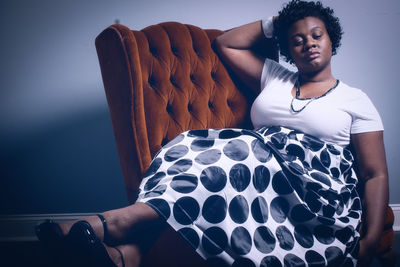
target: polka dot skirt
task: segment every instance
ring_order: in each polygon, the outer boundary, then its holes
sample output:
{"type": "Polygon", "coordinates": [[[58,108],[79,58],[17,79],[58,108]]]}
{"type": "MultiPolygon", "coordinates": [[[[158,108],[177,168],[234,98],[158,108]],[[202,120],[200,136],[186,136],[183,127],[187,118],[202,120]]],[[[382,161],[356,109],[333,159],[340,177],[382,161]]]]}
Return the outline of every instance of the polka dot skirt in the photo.
{"type": "Polygon", "coordinates": [[[339,146],[328,144],[308,135],[281,127],[269,127],[255,131],[238,129],[225,129],[193,130],[182,133],[161,149],[152,162],[141,184],[137,201],[145,203],[155,209],[176,231],[180,233],[211,266],[355,266],[358,249],[361,204],[356,188],[357,179],[351,166],[353,158],[349,151],[339,146]]]}

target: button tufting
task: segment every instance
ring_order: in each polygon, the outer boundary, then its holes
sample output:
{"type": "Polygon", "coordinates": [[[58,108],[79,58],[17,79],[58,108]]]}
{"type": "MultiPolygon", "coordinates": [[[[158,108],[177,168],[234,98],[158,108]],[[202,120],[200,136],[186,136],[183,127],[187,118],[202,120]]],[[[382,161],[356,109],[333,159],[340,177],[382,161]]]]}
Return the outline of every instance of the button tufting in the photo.
{"type": "Polygon", "coordinates": [[[195,78],[194,74],[190,74],[190,80],[193,81],[195,80],[195,78]]]}
{"type": "Polygon", "coordinates": [[[213,103],[212,105],[211,101],[208,102],[208,107],[211,109],[213,109],[213,103]]]}
{"type": "Polygon", "coordinates": [[[170,76],[170,79],[169,79],[172,85],[174,85],[176,88],[176,83],[174,77],[172,76],[170,76]]]}
{"type": "Polygon", "coordinates": [[[174,55],[177,56],[178,56],[178,50],[173,46],[171,46],[171,50],[174,55]]]}
{"type": "Polygon", "coordinates": [[[191,112],[192,112],[193,108],[192,104],[190,102],[188,105],[188,111],[191,112]]]}
{"type": "Polygon", "coordinates": [[[150,47],[149,50],[152,55],[155,56],[157,55],[157,51],[154,47],[150,47]]]}
{"type": "Polygon", "coordinates": [[[166,107],[166,111],[170,114],[172,114],[173,113],[172,108],[172,107],[169,103],[166,107]]]}
{"type": "Polygon", "coordinates": [[[148,79],[148,84],[149,82],[150,86],[153,86],[155,83],[155,78],[154,80],[153,76],[149,76],[148,79]]]}

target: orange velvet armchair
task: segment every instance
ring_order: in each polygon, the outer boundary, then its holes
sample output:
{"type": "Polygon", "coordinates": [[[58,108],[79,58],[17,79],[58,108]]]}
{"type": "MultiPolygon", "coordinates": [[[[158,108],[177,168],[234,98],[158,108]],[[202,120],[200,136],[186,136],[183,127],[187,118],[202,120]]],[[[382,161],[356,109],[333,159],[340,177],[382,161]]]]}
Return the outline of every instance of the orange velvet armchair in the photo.
{"type": "MultiPolygon", "coordinates": [[[[192,25],[186,25],[175,22],[167,22],[147,27],[140,31],[132,30],[120,24],[111,25],[96,37],[96,46],[117,147],[129,201],[133,202],[142,177],[148,168],[152,158],[161,147],[180,133],[190,129],[235,127],[240,128],[251,128],[249,112],[254,95],[235,79],[224,66],[212,49],[212,41],[223,31],[217,30],[204,30],[192,25]]],[[[144,258],[143,265],[150,266],[198,266],[205,265],[201,258],[181,240],[172,237],[171,229],[167,229],[144,258]],[[186,252],[180,252],[178,257],[173,252],[178,247],[186,252]]],[[[393,238],[393,226],[394,216],[389,206],[385,229],[377,254],[385,266],[394,265],[393,238]]],[[[278,52],[263,55],[278,60],[278,52]]],[[[263,43],[258,46],[274,44],[263,43]]],[[[265,50],[258,49],[261,53],[265,50]]]]}

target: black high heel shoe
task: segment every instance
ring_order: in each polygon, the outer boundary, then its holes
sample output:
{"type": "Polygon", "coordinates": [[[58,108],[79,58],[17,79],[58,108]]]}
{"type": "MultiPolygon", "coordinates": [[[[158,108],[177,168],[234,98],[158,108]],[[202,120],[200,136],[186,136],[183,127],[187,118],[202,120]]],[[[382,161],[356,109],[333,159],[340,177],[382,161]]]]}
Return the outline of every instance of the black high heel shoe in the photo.
{"type": "MultiPolygon", "coordinates": [[[[80,263],[86,266],[111,267],[116,267],[117,265],[113,262],[108,253],[106,248],[101,240],[99,239],[94,230],[91,226],[87,221],[79,221],[73,225],[68,235],[70,239],[71,243],[80,259],[80,263]]],[[[107,235],[107,227],[106,222],[104,218],[101,214],[96,215],[100,218],[103,224],[104,234],[105,239],[107,235]]],[[[124,267],[125,265],[122,253],[117,247],[113,247],[120,254],[122,265],[124,267]]]]}
{"type": "Polygon", "coordinates": [[[69,245],[67,240],[67,236],[63,234],[59,224],[51,220],[47,220],[40,224],[35,227],[35,231],[36,235],[40,242],[49,253],[52,260],[59,266],[70,266],[70,262],[68,261],[69,257],[69,245]]]}

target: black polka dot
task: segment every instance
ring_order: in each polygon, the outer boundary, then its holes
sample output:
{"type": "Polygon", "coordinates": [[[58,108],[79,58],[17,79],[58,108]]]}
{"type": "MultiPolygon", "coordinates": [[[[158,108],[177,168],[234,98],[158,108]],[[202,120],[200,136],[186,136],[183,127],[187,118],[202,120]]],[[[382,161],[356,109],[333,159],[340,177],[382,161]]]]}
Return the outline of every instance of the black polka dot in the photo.
{"type": "Polygon", "coordinates": [[[337,247],[333,246],[329,247],[325,250],[325,256],[328,263],[328,266],[340,266],[344,258],[343,252],[337,247]]]}
{"type": "Polygon", "coordinates": [[[190,130],[187,135],[190,137],[208,137],[208,129],[199,129],[195,130],[190,130]]]}
{"type": "Polygon", "coordinates": [[[221,158],[221,154],[220,150],[216,149],[212,149],[203,152],[196,156],[195,161],[200,164],[207,165],[215,163],[221,158]]]}
{"type": "Polygon", "coordinates": [[[165,200],[161,199],[150,199],[150,200],[146,202],[148,204],[157,210],[162,216],[166,221],[170,216],[171,212],[170,208],[168,204],[165,200]]]}
{"type": "Polygon", "coordinates": [[[335,237],[341,242],[344,244],[346,244],[353,235],[354,231],[353,227],[349,226],[345,227],[336,231],[335,233],[335,237]]]}
{"type": "Polygon", "coordinates": [[[324,205],[322,208],[324,218],[325,217],[332,218],[335,213],[335,209],[332,205],[328,204],[329,205],[324,205]]]}
{"type": "Polygon", "coordinates": [[[233,251],[239,255],[244,255],[250,252],[252,245],[251,235],[249,233],[244,227],[239,226],[234,229],[231,236],[231,246],[233,251]]]}
{"type": "Polygon", "coordinates": [[[290,162],[289,165],[289,167],[292,172],[297,175],[301,175],[306,173],[302,166],[295,162],[290,162]]]}
{"type": "Polygon", "coordinates": [[[342,159],[339,167],[342,174],[343,174],[348,171],[351,167],[351,166],[347,161],[343,160],[342,159]]]}
{"type": "Polygon", "coordinates": [[[273,251],[275,247],[276,243],[276,240],[270,229],[264,226],[260,226],[255,230],[254,237],[253,236],[255,246],[260,252],[265,253],[269,253],[273,251]]]}
{"type": "Polygon", "coordinates": [[[204,249],[208,254],[212,255],[216,255],[224,251],[227,246],[228,242],[228,239],[225,233],[221,228],[217,227],[211,227],[204,231],[204,233],[202,237],[202,245],[204,249]]]}
{"type": "Polygon", "coordinates": [[[324,144],[325,143],[321,141],[314,137],[305,134],[302,140],[300,141],[302,145],[306,148],[311,150],[315,152],[318,151],[323,148],[324,144]]]}
{"type": "Polygon", "coordinates": [[[333,145],[329,144],[327,144],[327,148],[330,153],[334,155],[340,155],[341,153],[340,151],[336,149],[333,145]]]}
{"type": "Polygon", "coordinates": [[[311,162],[311,165],[314,170],[317,170],[323,172],[327,174],[329,174],[329,170],[324,166],[323,165],[320,160],[317,156],[314,156],[311,162]]]}
{"type": "Polygon", "coordinates": [[[299,257],[293,254],[289,253],[285,255],[284,260],[284,266],[296,266],[300,267],[302,266],[306,266],[306,265],[303,260],[299,257]]]}
{"type": "Polygon", "coordinates": [[[198,179],[195,175],[191,174],[187,174],[185,173],[176,176],[173,178],[170,184],[171,188],[172,188],[176,191],[182,193],[190,193],[194,191],[197,187],[198,183],[198,179]]]}
{"type": "Polygon", "coordinates": [[[250,176],[251,176],[249,168],[246,165],[242,164],[237,164],[233,166],[232,165],[229,175],[230,182],[232,186],[236,191],[241,192],[245,190],[248,186],[250,182],[250,176]]]}
{"type": "Polygon", "coordinates": [[[259,197],[255,198],[251,205],[251,209],[252,215],[255,221],[259,223],[265,223],[268,219],[268,204],[266,200],[261,196],[257,196],[259,197]]]}
{"type": "Polygon", "coordinates": [[[290,155],[292,155],[298,158],[302,161],[304,161],[305,157],[305,154],[303,148],[301,146],[294,144],[289,144],[286,148],[287,153],[290,155]]]}
{"type": "Polygon", "coordinates": [[[344,209],[344,203],[341,201],[340,200],[336,209],[336,213],[337,215],[341,215],[343,213],[344,209]]]}
{"type": "Polygon", "coordinates": [[[342,222],[345,223],[349,223],[350,219],[346,217],[339,217],[341,218],[337,218],[342,222]]]}
{"type": "Polygon", "coordinates": [[[353,202],[350,209],[353,210],[361,210],[361,202],[359,198],[355,198],[353,201],[353,202]]]}
{"type": "Polygon", "coordinates": [[[330,187],[332,186],[330,179],[328,176],[322,173],[318,172],[313,172],[312,174],[311,172],[311,177],[320,182],[330,187]]]}
{"type": "Polygon", "coordinates": [[[161,165],[163,161],[162,160],[161,158],[155,158],[151,163],[148,170],[147,171],[144,177],[145,178],[154,174],[155,174],[161,165]]]}
{"type": "Polygon", "coordinates": [[[170,175],[174,175],[185,172],[189,169],[190,169],[192,165],[192,161],[189,159],[181,159],[183,160],[179,160],[173,164],[173,165],[168,168],[167,173],[170,175]]]}
{"type": "Polygon", "coordinates": [[[181,198],[177,200],[173,207],[173,212],[175,220],[179,223],[183,225],[188,225],[194,222],[197,218],[199,214],[200,210],[200,209],[199,205],[196,200],[191,197],[185,197],[181,198]]]}
{"type": "Polygon", "coordinates": [[[236,131],[229,129],[225,129],[227,130],[222,130],[219,134],[219,138],[222,139],[227,139],[234,138],[240,136],[241,136],[241,132],[240,131],[236,131]]]}
{"type": "Polygon", "coordinates": [[[345,202],[346,204],[350,201],[351,195],[348,189],[349,188],[343,187],[341,190],[340,195],[344,204],[345,202]]]}
{"type": "Polygon", "coordinates": [[[165,161],[170,162],[174,161],[186,155],[189,151],[188,147],[184,145],[177,145],[172,147],[165,153],[164,158],[165,161]]]}
{"type": "Polygon", "coordinates": [[[249,207],[245,197],[239,195],[235,197],[234,197],[230,203],[229,206],[229,214],[231,218],[235,223],[239,224],[243,223],[247,220],[249,213],[249,207]]]}
{"type": "Polygon", "coordinates": [[[270,173],[268,168],[262,165],[258,165],[254,170],[253,177],[253,184],[258,193],[262,193],[265,191],[269,184],[270,180],[270,173]]]}
{"type": "Polygon", "coordinates": [[[317,216],[317,220],[323,224],[328,225],[334,225],[336,221],[336,219],[334,218],[326,217],[319,215],[317,216]]]}
{"type": "Polygon", "coordinates": [[[328,245],[332,243],[335,240],[333,230],[331,227],[323,225],[319,225],[314,228],[314,234],[317,240],[322,243],[328,245]]]}
{"type": "Polygon", "coordinates": [[[199,245],[200,241],[199,237],[195,230],[191,229],[193,228],[186,227],[181,229],[177,231],[183,236],[185,237],[185,238],[194,249],[197,249],[199,245]]]}
{"type": "Polygon", "coordinates": [[[163,172],[159,172],[155,174],[150,178],[148,179],[144,186],[144,190],[147,191],[148,191],[154,188],[159,182],[162,178],[166,176],[167,175],[163,172]]]}
{"type": "Polygon", "coordinates": [[[321,163],[327,168],[329,168],[331,163],[331,160],[330,155],[327,149],[323,149],[325,150],[322,150],[320,155],[321,163]]]}
{"type": "Polygon", "coordinates": [[[282,263],[281,262],[277,257],[273,256],[267,256],[263,258],[260,264],[260,267],[282,267],[282,263]]]}
{"type": "Polygon", "coordinates": [[[285,199],[281,197],[275,197],[271,202],[270,207],[271,211],[271,215],[274,220],[278,223],[282,223],[286,220],[288,212],[289,212],[289,204],[286,199],[285,199]]]}
{"type": "Polygon", "coordinates": [[[316,213],[319,212],[322,206],[322,203],[319,196],[313,191],[309,191],[306,193],[305,200],[305,201],[311,211],[316,213]]]}
{"type": "Polygon", "coordinates": [[[283,226],[279,226],[276,230],[276,236],[278,240],[279,244],[280,247],[285,250],[289,250],[293,249],[294,245],[294,240],[293,236],[287,227],[283,226]]]}
{"type": "Polygon", "coordinates": [[[273,127],[269,127],[264,133],[264,136],[270,135],[276,133],[280,132],[281,131],[281,127],[277,126],[271,126],[273,127]]]}
{"type": "Polygon", "coordinates": [[[310,248],[312,247],[314,243],[314,239],[312,234],[309,230],[308,228],[303,225],[296,225],[294,231],[294,235],[296,240],[302,247],[306,248],[310,248]]]}
{"type": "Polygon", "coordinates": [[[163,148],[167,148],[172,147],[172,146],[177,144],[183,140],[184,139],[184,135],[182,134],[180,134],[172,140],[167,143],[167,144],[163,146],[163,148]]]}
{"type": "Polygon", "coordinates": [[[165,184],[160,184],[162,185],[158,185],[156,188],[152,189],[152,191],[147,192],[144,196],[144,198],[149,198],[158,197],[160,196],[166,191],[167,187],[165,184]]]}
{"type": "Polygon", "coordinates": [[[288,194],[293,192],[293,189],[289,183],[286,176],[285,175],[282,171],[277,171],[279,172],[275,173],[272,179],[272,185],[275,192],[282,195],[284,194],[288,194]]]}
{"type": "Polygon", "coordinates": [[[225,200],[225,199],[218,195],[213,195],[209,197],[208,197],[204,203],[203,205],[202,212],[204,219],[211,223],[217,223],[221,222],[226,218],[227,204],[225,200]]]}
{"type": "Polygon", "coordinates": [[[292,219],[296,221],[297,222],[305,222],[315,217],[316,215],[309,210],[304,204],[297,204],[297,205],[293,207],[290,214],[292,219]]]}
{"type": "Polygon", "coordinates": [[[353,161],[353,157],[351,151],[347,149],[344,149],[343,151],[343,155],[345,158],[347,160],[351,162],[353,161]]]}
{"type": "Polygon", "coordinates": [[[256,159],[263,163],[267,162],[272,158],[272,154],[269,148],[263,143],[257,139],[254,139],[251,144],[251,148],[253,152],[256,159]]]}
{"type": "Polygon", "coordinates": [[[202,171],[200,176],[200,180],[204,187],[208,190],[212,192],[217,192],[223,189],[225,186],[227,182],[227,177],[225,171],[221,168],[217,166],[210,166],[202,171]]]}
{"type": "Polygon", "coordinates": [[[246,258],[240,258],[236,259],[232,265],[232,267],[256,267],[256,266],[250,259],[246,258]]]}
{"type": "Polygon", "coordinates": [[[286,134],[284,133],[276,133],[271,136],[271,141],[274,145],[275,146],[279,149],[283,149],[288,139],[286,134]]]}
{"type": "Polygon", "coordinates": [[[201,138],[201,137],[192,141],[191,145],[190,146],[191,150],[198,152],[198,151],[202,151],[206,150],[210,148],[214,145],[214,139],[205,138],[201,138]]]}
{"type": "Polygon", "coordinates": [[[307,251],[305,254],[306,263],[307,262],[309,266],[315,267],[320,266],[326,266],[326,263],[324,257],[315,251],[311,250],[307,251]]]}
{"type": "Polygon", "coordinates": [[[330,169],[331,174],[336,181],[337,181],[338,177],[339,179],[340,173],[340,172],[338,168],[334,167],[330,169]]]}
{"type": "Polygon", "coordinates": [[[226,156],[231,159],[237,161],[241,161],[247,158],[249,154],[249,148],[246,142],[244,142],[244,141],[237,139],[229,141],[225,146],[224,145],[223,151],[226,156]]]}

